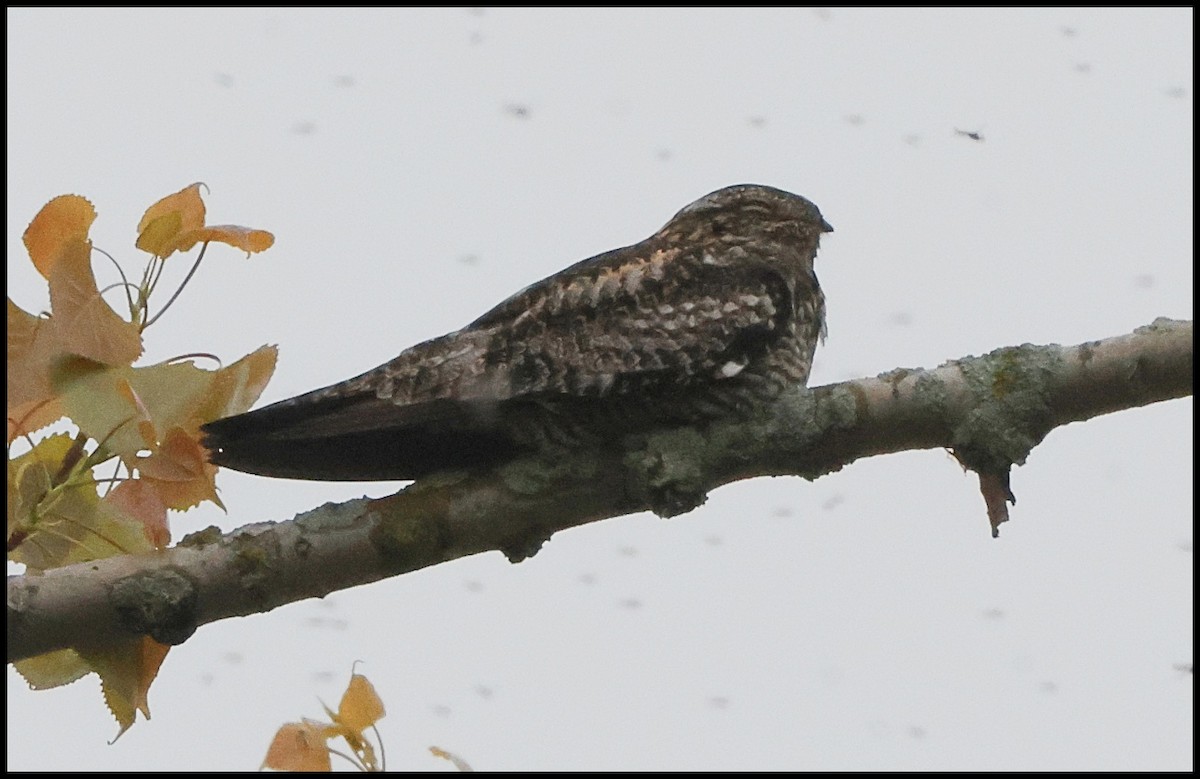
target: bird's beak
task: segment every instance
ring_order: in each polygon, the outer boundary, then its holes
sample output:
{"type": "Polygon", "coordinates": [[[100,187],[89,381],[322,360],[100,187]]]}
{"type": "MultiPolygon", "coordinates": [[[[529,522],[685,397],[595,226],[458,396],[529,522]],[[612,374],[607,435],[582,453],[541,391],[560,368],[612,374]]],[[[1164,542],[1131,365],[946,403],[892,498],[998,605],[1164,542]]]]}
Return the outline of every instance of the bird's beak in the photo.
{"type": "Polygon", "coordinates": [[[833,226],[826,220],[823,217],[821,221],[821,226],[822,232],[827,233],[834,232],[833,226]]]}

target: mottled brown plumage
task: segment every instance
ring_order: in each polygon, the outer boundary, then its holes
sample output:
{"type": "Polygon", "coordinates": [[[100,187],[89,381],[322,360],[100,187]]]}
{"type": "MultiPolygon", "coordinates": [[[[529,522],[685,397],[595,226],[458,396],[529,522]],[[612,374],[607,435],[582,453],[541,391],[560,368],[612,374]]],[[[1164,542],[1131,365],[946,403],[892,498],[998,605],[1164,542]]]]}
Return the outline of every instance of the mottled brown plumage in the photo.
{"type": "Polygon", "coordinates": [[[771,402],[786,386],[807,382],[815,347],[824,330],[824,299],[812,269],[821,234],[832,230],[814,204],[801,197],[769,187],[742,184],[713,192],[681,210],[662,229],[642,242],[587,259],[522,290],[462,329],[409,348],[391,361],[351,380],[204,426],[205,443],[215,464],[262,475],[319,480],[411,479],[444,469],[494,465],[526,452],[607,440],[654,427],[697,423],[771,402]]]}

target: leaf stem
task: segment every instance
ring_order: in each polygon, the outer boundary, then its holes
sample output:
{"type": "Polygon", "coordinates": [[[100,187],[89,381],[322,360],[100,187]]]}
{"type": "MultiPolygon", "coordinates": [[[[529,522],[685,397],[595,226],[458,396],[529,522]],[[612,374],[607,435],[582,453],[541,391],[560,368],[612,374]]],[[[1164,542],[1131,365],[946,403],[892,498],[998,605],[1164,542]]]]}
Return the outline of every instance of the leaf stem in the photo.
{"type": "Polygon", "coordinates": [[[205,241],[195,262],[176,291],[159,312],[142,326],[142,330],[146,329],[156,321],[166,312],[179,296],[195,273],[204,257],[209,244],[205,241]]]}
{"type": "MultiPolygon", "coordinates": [[[[134,302],[130,294],[129,289],[131,285],[121,266],[113,256],[106,251],[93,245],[93,250],[108,258],[116,268],[122,280],[122,285],[126,294],[127,302],[130,311],[131,321],[135,320],[136,312],[134,302]]],[[[104,294],[102,289],[101,294],[104,294]]],[[[106,290],[112,288],[108,287],[106,290]]]]}

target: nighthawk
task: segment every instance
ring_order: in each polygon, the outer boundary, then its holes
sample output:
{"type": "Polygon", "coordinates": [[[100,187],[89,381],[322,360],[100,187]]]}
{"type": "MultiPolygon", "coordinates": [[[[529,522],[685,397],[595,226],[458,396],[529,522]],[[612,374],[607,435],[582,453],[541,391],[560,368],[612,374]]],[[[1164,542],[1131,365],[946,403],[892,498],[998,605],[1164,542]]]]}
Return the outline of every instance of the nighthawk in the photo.
{"type": "Polygon", "coordinates": [[[410,480],[442,470],[497,465],[522,454],[603,441],[654,428],[695,424],[751,410],[776,398],[786,387],[807,382],[816,345],[824,333],[825,305],[812,265],[821,235],[832,230],[812,201],[765,185],[737,185],[718,190],[681,209],[662,229],[643,241],[583,260],[515,294],[464,328],[411,347],[392,360],[355,378],[203,426],[204,440],[214,464],[261,475],[314,480],[410,480]]]}

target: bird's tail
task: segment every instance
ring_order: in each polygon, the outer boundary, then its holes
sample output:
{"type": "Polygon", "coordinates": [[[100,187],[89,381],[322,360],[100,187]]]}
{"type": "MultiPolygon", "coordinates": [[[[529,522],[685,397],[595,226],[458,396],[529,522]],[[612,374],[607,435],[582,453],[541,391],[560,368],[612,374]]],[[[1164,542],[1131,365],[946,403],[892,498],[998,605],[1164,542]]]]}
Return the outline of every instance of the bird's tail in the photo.
{"type": "Polygon", "coordinates": [[[522,449],[492,425],[480,424],[488,412],[482,407],[447,401],[398,406],[370,395],[335,396],[319,391],[210,423],[201,428],[211,463],[239,471],[272,477],[332,481],[408,480],[442,470],[477,467],[508,460],[522,449]]]}

